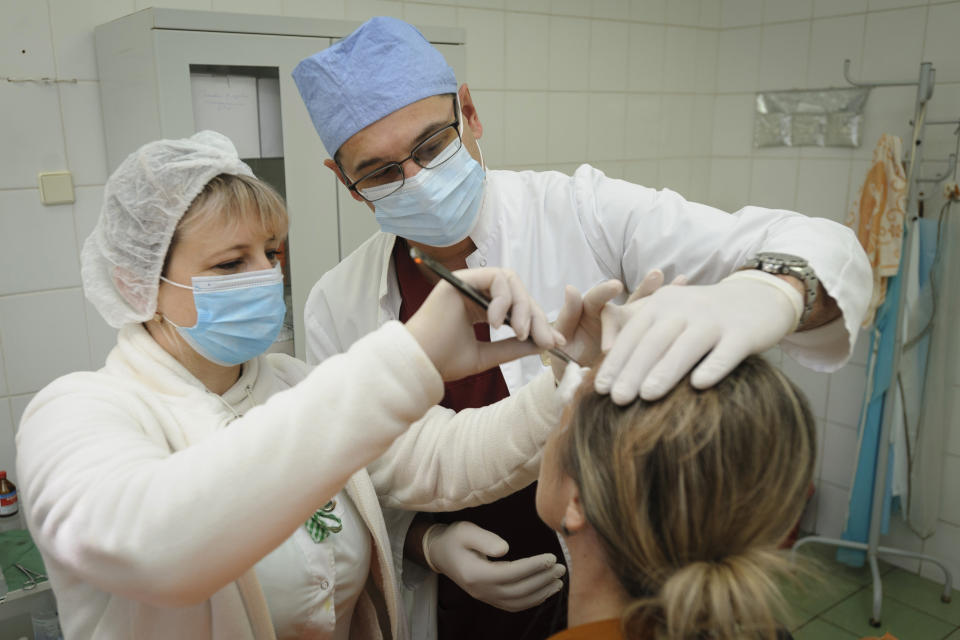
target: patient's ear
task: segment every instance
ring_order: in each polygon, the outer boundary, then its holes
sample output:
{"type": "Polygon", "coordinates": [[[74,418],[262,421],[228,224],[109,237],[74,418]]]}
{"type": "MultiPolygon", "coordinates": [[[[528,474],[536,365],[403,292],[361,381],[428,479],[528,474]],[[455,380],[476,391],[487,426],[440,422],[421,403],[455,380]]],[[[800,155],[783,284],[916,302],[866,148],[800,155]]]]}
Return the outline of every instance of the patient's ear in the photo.
{"type": "Polygon", "coordinates": [[[574,486],[571,493],[570,493],[564,513],[563,522],[569,535],[575,534],[588,526],[588,522],[580,498],[579,490],[574,486]]]}

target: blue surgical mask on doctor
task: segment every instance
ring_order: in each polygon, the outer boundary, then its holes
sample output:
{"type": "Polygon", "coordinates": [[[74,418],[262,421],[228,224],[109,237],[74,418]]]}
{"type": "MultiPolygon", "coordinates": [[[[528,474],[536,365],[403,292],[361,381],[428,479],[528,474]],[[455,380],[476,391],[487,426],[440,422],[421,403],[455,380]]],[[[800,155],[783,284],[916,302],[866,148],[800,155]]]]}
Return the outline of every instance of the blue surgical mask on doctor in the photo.
{"type": "Polygon", "coordinates": [[[286,308],[283,297],[283,276],[278,263],[274,268],[226,275],[192,277],[192,287],[180,284],[161,276],[161,280],[174,286],[192,290],[197,314],[197,323],[191,327],[182,327],[167,319],[190,346],[207,360],[225,366],[241,364],[265,352],[275,340],[282,326],[286,308]]]}
{"type": "Polygon", "coordinates": [[[376,219],[382,230],[427,245],[441,247],[450,246],[466,238],[475,225],[482,201],[485,172],[482,164],[475,161],[462,143],[463,118],[458,106],[459,124],[457,135],[446,141],[442,136],[449,128],[439,131],[419,145],[412,156],[420,163],[415,153],[434,157],[413,177],[367,186],[370,180],[360,179],[357,184],[357,191],[374,205],[376,219]],[[436,145],[446,143],[432,150],[430,144],[436,145]]]}

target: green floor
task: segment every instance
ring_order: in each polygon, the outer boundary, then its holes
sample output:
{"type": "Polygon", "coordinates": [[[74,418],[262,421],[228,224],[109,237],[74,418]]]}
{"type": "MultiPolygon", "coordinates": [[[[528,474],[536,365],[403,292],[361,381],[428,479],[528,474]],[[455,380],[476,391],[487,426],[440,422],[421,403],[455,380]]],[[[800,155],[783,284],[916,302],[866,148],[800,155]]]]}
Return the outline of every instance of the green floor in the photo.
{"type": "Polygon", "coordinates": [[[886,563],[880,563],[883,580],[883,603],[880,629],[870,626],[868,621],[871,615],[873,592],[869,568],[854,569],[835,562],[835,547],[808,543],[802,548],[801,555],[808,555],[820,565],[820,576],[787,586],[783,592],[792,610],[792,618],[788,623],[795,640],[858,640],[865,637],[881,637],[888,632],[899,640],[960,640],[960,591],[955,595],[951,603],[941,603],[941,585],[886,563]]]}

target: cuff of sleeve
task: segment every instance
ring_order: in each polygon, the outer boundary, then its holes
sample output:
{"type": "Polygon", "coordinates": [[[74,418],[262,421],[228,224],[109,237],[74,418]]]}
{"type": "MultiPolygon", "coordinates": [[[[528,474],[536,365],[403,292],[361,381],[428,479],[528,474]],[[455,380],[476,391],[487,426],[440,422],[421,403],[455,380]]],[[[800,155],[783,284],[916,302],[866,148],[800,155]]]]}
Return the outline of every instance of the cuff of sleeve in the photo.
{"type": "Polygon", "coordinates": [[[824,325],[813,329],[787,335],[781,342],[781,349],[798,363],[815,371],[830,372],[839,369],[849,360],[856,337],[851,339],[842,316],[824,325]]]}
{"type": "Polygon", "coordinates": [[[783,279],[775,275],[754,269],[744,269],[733,273],[725,278],[724,281],[737,280],[751,280],[768,285],[777,289],[785,296],[792,306],[794,313],[793,331],[796,331],[803,313],[804,305],[803,297],[796,289],[783,279]]]}

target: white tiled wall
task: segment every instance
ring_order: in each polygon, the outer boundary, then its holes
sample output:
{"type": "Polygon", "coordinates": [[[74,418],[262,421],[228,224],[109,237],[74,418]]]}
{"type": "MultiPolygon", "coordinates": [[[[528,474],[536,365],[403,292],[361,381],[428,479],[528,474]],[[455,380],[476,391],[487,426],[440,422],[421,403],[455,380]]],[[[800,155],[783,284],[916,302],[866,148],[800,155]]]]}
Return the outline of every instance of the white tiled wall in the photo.
{"type": "Polygon", "coordinates": [[[701,75],[713,68],[720,15],[720,5],[712,0],[514,0],[440,0],[433,2],[375,0],[11,0],[0,5],[0,199],[0,375],[0,467],[13,471],[13,435],[23,410],[36,391],[65,371],[100,367],[116,336],[81,296],[78,253],[98,214],[107,171],[92,29],[96,25],[150,6],[363,20],[374,15],[393,15],[421,25],[461,26],[467,31],[466,76],[485,127],[482,145],[487,162],[494,167],[548,167],[568,171],[588,160],[617,177],[629,172],[643,182],[706,195],[713,124],[713,74],[701,75]],[[36,173],[67,169],[74,174],[76,203],[48,207],[40,204],[36,173]],[[6,82],[6,78],[61,78],[72,82],[53,84],[6,82]]]}
{"type": "MultiPolygon", "coordinates": [[[[719,35],[717,85],[709,196],[709,202],[731,210],[748,203],[792,209],[842,222],[859,189],[870,162],[873,145],[882,133],[909,135],[916,90],[912,87],[874,89],[867,103],[863,145],[858,149],[779,148],[758,150],[751,147],[753,91],[844,86],[842,60],[850,57],[852,76],[869,81],[915,81],[921,60],[932,61],[937,69],[937,84],[928,119],[960,118],[960,2],[927,2],[912,0],[814,0],[723,0],[719,35]]],[[[843,530],[857,449],[857,423],[865,385],[867,336],[863,334],[851,363],[833,374],[818,374],[799,367],[786,356],[777,356],[785,371],[806,391],[822,429],[821,454],[817,471],[817,493],[804,517],[804,528],[836,538],[843,530]]],[[[960,446],[946,444],[940,524],[935,535],[924,542],[901,522],[895,521],[883,544],[938,554],[950,563],[956,577],[960,565],[960,446]]],[[[955,142],[950,127],[929,127],[925,146],[928,159],[946,157],[955,142]]],[[[960,403],[955,402],[946,431],[952,443],[960,443],[960,403]]],[[[952,377],[953,391],[960,391],[960,366],[952,377]]],[[[901,565],[918,571],[918,562],[901,560],[901,565]]],[[[926,210],[939,210],[939,199],[933,199],[926,210]]],[[[943,166],[930,163],[924,171],[941,171],[943,166]]],[[[937,571],[925,566],[923,573],[935,578],[937,571]]],[[[956,283],[957,259],[949,272],[956,283]]],[[[950,348],[957,355],[958,331],[950,348]]],[[[956,286],[946,285],[948,291],[957,292],[956,286]]]]}
{"type": "MultiPolygon", "coordinates": [[[[611,175],[653,186],[668,186],[688,196],[732,211],[749,202],[842,220],[869,164],[872,144],[883,131],[906,135],[913,104],[913,88],[875,90],[866,106],[865,144],[859,149],[752,149],[753,91],[842,85],[842,59],[849,56],[855,76],[879,80],[913,80],[921,58],[936,63],[938,83],[929,118],[956,118],[960,113],[960,1],[896,0],[541,0],[190,0],[11,0],[0,7],[0,76],[78,79],[76,84],[0,84],[0,301],[0,466],[12,468],[13,432],[25,405],[39,388],[64,371],[100,366],[115,336],[81,296],[78,272],[78,252],[98,213],[106,170],[92,27],[149,5],[361,20],[379,14],[404,18],[416,24],[464,27],[467,37],[466,77],[485,128],[482,143],[486,160],[493,167],[574,169],[580,162],[591,162],[611,175]],[[75,204],[46,207],[39,203],[36,172],[71,169],[77,187],[75,204]]],[[[842,527],[856,442],[856,422],[865,379],[865,340],[849,365],[833,375],[811,373],[775,353],[774,357],[809,394],[821,433],[818,491],[804,521],[807,528],[837,536],[842,527]]],[[[960,507],[944,504],[941,526],[925,547],[949,555],[960,577],[960,507]]],[[[949,482],[960,468],[960,405],[957,401],[945,465],[949,482]]],[[[946,129],[931,130],[927,153],[945,155],[950,148],[946,129]]],[[[901,526],[890,536],[894,543],[922,548],[925,544],[901,526]]],[[[960,364],[952,379],[960,397],[960,364]]]]}

